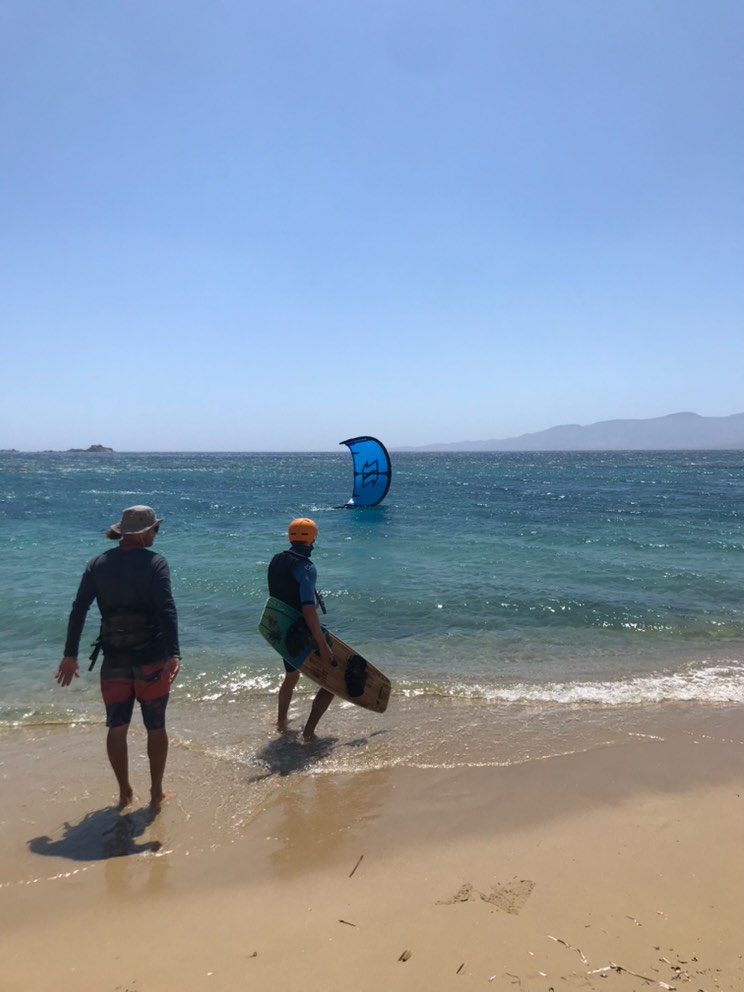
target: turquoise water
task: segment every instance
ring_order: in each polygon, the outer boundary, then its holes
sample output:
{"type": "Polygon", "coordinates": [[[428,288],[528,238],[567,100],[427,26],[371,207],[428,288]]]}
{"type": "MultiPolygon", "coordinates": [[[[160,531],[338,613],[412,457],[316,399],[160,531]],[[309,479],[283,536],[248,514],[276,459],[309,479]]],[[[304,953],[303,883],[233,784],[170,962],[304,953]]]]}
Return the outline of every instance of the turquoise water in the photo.
{"type": "MultiPolygon", "coordinates": [[[[368,511],[336,509],[351,493],[351,462],[345,451],[319,454],[126,454],[53,453],[0,455],[0,581],[3,589],[0,655],[0,727],[101,721],[96,676],[85,672],[70,690],[61,690],[52,678],[62,652],[67,615],[84,563],[108,544],[102,534],[128,504],[147,502],[166,518],[155,546],[169,559],[180,618],[183,668],[171,710],[171,725],[178,724],[177,704],[199,741],[213,738],[230,725],[232,738],[270,720],[281,675],[279,660],[255,631],[266,593],[265,569],[272,554],[285,546],[286,523],[295,515],[313,516],[321,530],[314,555],[328,610],[326,624],[386,672],[395,686],[389,712],[377,722],[354,707],[334,707],[323,724],[337,732],[406,725],[406,748],[420,756],[427,733],[433,746],[442,718],[487,740],[495,716],[517,736],[526,707],[532,728],[560,715],[589,725],[621,710],[639,712],[670,703],[716,705],[741,702],[744,690],[742,632],[744,477],[740,452],[485,454],[393,454],[393,483],[385,503],[368,511]]],[[[83,646],[95,638],[94,609],[85,629],[83,646]]]]}

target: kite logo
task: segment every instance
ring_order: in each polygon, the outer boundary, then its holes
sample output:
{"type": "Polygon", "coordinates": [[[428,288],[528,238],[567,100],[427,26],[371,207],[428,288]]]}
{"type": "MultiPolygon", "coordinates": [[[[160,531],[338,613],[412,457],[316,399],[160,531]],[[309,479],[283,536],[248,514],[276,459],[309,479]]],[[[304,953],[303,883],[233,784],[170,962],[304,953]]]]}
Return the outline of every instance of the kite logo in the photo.
{"type": "Polygon", "coordinates": [[[363,488],[369,485],[376,485],[379,478],[379,465],[377,459],[373,462],[366,462],[362,467],[361,479],[363,488]]]}

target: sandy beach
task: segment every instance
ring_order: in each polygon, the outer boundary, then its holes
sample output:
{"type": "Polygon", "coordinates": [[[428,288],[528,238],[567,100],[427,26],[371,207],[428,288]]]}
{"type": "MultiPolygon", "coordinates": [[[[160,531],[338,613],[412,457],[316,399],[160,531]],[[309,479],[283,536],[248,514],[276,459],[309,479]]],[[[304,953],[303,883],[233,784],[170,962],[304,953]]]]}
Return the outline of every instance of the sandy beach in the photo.
{"type": "MultiPolygon", "coordinates": [[[[227,837],[213,832],[218,801],[231,805],[231,796],[189,790],[185,755],[173,749],[170,771],[179,795],[154,818],[140,802],[121,814],[106,804],[112,790],[102,753],[102,728],[6,734],[2,743],[3,810],[0,849],[0,935],[3,991],[138,992],[197,990],[429,990],[476,987],[551,991],[563,988],[618,990],[648,989],[741,990],[743,923],[742,713],[730,711],[690,732],[630,738],[624,743],[505,767],[391,768],[355,774],[287,775],[227,837]]],[[[189,760],[188,776],[210,773],[189,760]]]]}

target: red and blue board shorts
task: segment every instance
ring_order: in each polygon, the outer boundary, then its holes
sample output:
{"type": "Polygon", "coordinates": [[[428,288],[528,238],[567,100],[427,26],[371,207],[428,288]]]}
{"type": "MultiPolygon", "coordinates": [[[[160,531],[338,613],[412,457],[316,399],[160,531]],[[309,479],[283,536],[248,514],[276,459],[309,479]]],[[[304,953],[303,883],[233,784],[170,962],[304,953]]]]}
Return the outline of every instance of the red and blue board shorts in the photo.
{"type": "Polygon", "coordinates": [[[135,701],[139,702],[146,730],[160,730],[165,728],[165,714],[169,696],[170,685],[164,659],[143,665],[128,664],[117,658],[116,665],[104,661],[101,672],[101,691],[106,710],[106,724],[110,729],[127,725],[131,722],[135,701]]]}

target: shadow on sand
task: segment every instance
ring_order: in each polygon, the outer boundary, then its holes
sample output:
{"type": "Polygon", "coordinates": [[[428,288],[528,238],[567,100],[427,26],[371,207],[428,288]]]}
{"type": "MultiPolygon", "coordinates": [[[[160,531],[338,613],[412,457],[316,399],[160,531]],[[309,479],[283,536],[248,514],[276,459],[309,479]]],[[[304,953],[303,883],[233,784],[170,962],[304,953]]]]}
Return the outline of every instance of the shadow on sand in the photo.
{"type": "Polygon", "coordinates": [[[65,823],[62,836],[55,840],[47,836],[41,836],[30,839],[27,843],[29,850],[34,854],[64,858],[75,861],[95,861],[159,851],[161,841],[136,842],[159,813],[148,806],[129,812],[121,812],[115,805],[90,812],[77,824],[65,823]]]}
{"type": "Polygon", "coordinates": [[[265,745],[255,756],[256,763],[266,768],[265,774],[253,776],[248,780],[250,785],[274,775],[283,776],[301,772],[322,760],[332,751],[339,738],[332,737],[319,737],[309,742],[304,742],[299,732],[295,730],[284,730],[280,735],[265,745]]]}
{"type": "MultiPolygon", "coordinates": [[[[338,746],[338,737],[319,737],[305,743],[298,730],[284,730],[278,737],[272,740],[255,755],[256,763],[266,768],[265,774],[253,776],[247,781],[250,785],[274,775],[282,777],[302,772],[325,759],[338,746]]],[[[340,747],[360,748],[368,745],[369,737],[362,737],[343,743],[340,747]]],[[[380,734],[386,731],[375,731],[370,737],[380,734]]]]}

